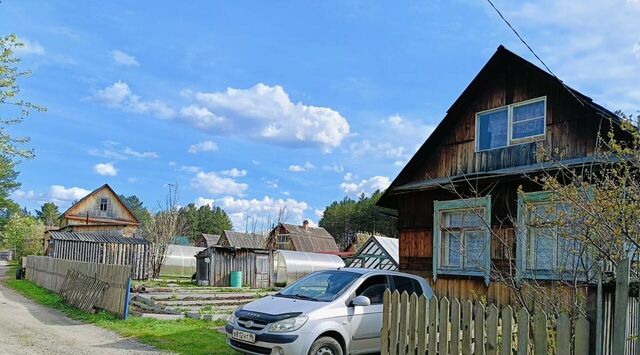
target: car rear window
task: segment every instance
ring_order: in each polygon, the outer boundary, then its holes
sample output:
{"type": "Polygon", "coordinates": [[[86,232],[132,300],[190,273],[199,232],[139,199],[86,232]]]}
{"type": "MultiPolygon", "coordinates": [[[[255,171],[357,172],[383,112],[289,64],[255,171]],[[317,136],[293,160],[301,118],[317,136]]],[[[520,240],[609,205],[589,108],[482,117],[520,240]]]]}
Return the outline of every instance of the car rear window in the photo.
{"type": "Polygon", "coordinates": [[[423,293],[422,287],[418,281],[412,278],[400,276],[392,276],[393,284],[393,291],[397,290],[400,294],[401,293],[406,291],[409,295],[413,293],[417,293],[417,296],[421,296],[423,293]]]}

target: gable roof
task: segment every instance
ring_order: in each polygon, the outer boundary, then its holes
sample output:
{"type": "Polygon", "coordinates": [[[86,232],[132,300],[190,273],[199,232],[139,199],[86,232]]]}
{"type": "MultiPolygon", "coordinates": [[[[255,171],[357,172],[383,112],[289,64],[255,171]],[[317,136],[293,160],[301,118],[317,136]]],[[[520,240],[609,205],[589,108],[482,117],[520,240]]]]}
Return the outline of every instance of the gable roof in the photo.
{"type": "Polygon", "coordinates": [[[544,70],[500,45],[492,56],[460,95],[449,108],[445,116],[419,149],[403,168],[377,202],[377,205],[390,208],[395,208],[394,201],[391,196],[392,192],[403,183],[414,167],[427,158],[428,154],[432,151],[440,137],[448,132],[451,124],[454,123],[455,113],[471,100],[474,92],[480,84],[490,79],[486,74],[492,69],[497,66],[503,66],[507,63],[514,63],[540,75],[550,83],[561,86],[567,90],[568,94],[572,95],[582,106],[600,116],[615,122],[620,122],[621,118],[614,113],[596,103],[589,97],[569,87],[556,77],[544,70]]]}
{"type": "Polygon", "coordinates": [[[217,244],[221,236],[219,235],[215,235],[211,234],[201,233],[201,235],[199,239],[204,239],[205,243],[207,247],[212,246],[217,244]]]}
{"type": "Polygon", "coordinates": [[[254,233],[249,233],[230,231],[224,231],[223,234],[227,239],[231,247],[240,248],[249,248],[260,249],[264,248],[265,239],[262,235],[254,233]]]}
{"type": "Polygon", "coordinates": [[[52,240],[59,240],[83,242],[117,244],[152,244],[147,240],[142,238],[130,237],[124,237],[117,233],[104,232],[102,233],[94,232],[90,233],[61,231],[47,231],[48,234],[52,240]]]}
{"type": "Polygon", "coordinates": [[[374,235],[357,251],[349,265],[347,267],[357,267],[373,268],[391,270],[398,270],[399,266],[399,243],[398,239],[379,236],[374,235]]]}
{"type": "MultiPolygon", "coordinates": [[[[83,197],[74,204],[67,209],[62,215],[63,218],[67,218],[72,217],[71,213],[76,206],[87,199],[96,194],[104,189],[106,189],[114,196],[116,201],[123,207],[125,211],[127,211],[133,221],[138,225],[141,224],[137,218],[120,198],[118,194],[107,184],[104,184],[83,197]]],[[[107,218],[94,218],[90,217],[90,219],[103,220],[110,220],[107,218]]]]}
{"type": "Polygon", "coordinates": [[[281,223],[280,225],[289,233],[292,242],[296,251],[313,252],[339,252],[338,248],[334,238],[323,227],[307,227],[306,229],[302,226],[281,223]]]}

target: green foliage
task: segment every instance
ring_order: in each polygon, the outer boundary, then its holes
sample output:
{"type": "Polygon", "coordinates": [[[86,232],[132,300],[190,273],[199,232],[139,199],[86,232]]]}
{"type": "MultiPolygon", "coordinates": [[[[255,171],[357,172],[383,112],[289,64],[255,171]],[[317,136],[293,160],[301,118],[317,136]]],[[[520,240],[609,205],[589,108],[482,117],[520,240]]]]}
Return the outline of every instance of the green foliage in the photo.
{"type": "Polygon", "coordinates": [[[112,330],[124,337],[132,337],[142,342],[173,353],[198,355],[211,354],[237,354],[227,347],[224,334],[217,332],[216,328],[222,326],[225,322],[219,321],[208,321],[191,319],[171,320],[159,320],[151,318],[131,317],[126,320],[121,320],[103,311],[95,314],[83,312],[69,305],[59,296],[54,293],[26,280],[9,280],[4,281],[6,285],[38,303],[62,312],[71,318],[112,330]]]}
{"type": "Polygon", "coordinates": [[[60,214],[58,206],[52,202],[46,202],[41,206],[40,210],[36,210],[36,214],[37,218],[43,222],[45,226],[58,226],[60,219],[60,214]]]}
{"type": "Polygon", "coordinates": [[[188,235],[191,240],[194,241],[199,237],[201,233],[214,234],[221,234],[225,230],[231,230],[233,227],[232,223],[227,214],[222,208],[218,207],[211,208],[208,204],[197,208],[192,202],[186,206],[181,208],[179,212],[181,216],[186,222],[188,226],[188,235]]]}
{"type": "Polygon", "coordinates": [[[376,191],[369,197],[362,195],[356,200],[350,198],[346,198],[340,201],[335,201],[325,208],[323,216],[319,221],[319,225],[327,230],[336,240],[340,244],[344,244],[357,232],[363,232],[373,234],[379,234],[394,238],[397,234],[396,218],[389,216],[390,210],[375,205],[382,194],[380,191],[376,191]]]}
{"type": "Polygon", "coordinates": [[[142,225],[148,221],[150,213],[144,205],[142,201],[135,195],[126,196],[121,194],[119,197],[122,201],[138,220],[142,225]]]}
{"type": "Polygon", "coordinates": [[[4,244],[11,249],[15,251],[15,258],[28,255],[40,255],[43,253],[42,246],[42,240],[44,232],[44,225],[40,220],[31,216],[26,216],[19,214],[12,214],[9,218],[0,235],[1,235],[4,244]]]}

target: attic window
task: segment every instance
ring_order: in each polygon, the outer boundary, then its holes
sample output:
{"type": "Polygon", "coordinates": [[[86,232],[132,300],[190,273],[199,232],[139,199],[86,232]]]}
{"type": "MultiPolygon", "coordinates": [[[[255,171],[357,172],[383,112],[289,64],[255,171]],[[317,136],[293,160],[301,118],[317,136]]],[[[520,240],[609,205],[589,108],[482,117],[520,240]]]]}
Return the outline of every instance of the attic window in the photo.
{"type": "Polygon", "coordinates": [[[476,145],[476,151],[484,151],[529,142],[538,138],[544,137],[545,133],[546,111],[546,97],[543,97],[476,113],[476,132],[477,136],[476,145]]]}
{"type": "Polygon", "coordinates": [[[100,211],[107,211],[108,203],[108,199],[106,198],[101,198],[100,201],[100,211]]]}

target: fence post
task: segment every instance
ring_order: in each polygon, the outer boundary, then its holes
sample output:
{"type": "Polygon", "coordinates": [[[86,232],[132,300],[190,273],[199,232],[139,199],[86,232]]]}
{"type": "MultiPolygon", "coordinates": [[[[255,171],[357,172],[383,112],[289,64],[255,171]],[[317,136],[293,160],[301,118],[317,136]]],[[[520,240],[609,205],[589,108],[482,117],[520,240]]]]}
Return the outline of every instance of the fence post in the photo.
{"type": "Polygon", "coordinates": [[[548,346],[547,335],[547,317],[544,311],[537,309],[534,316],[534,355],[546,355],[548,346]]]}
{"type": "Polygon", "coordinates": [[[127,283],[127,288],[125,293],[124,306],[123,315],[123,319],[127,319],[129,315],[130,292],[131,286],[131,277],[129,277],[127,283]]]}
{"type": "Polygon", "coordinates": [[[629,258],[616,263],[616,285],[615,300],[614,321],[612,339],[612,354],[624,354],[626,342],[627,342],[627,322],[629,293],[629,258]]]}
{"type": "Polygon", "coordinates": [[[418,306],[418,297],[416,293],[412,293],[410,297],[409,308],[409,333],[408,346],[409,350],[408,353],[413,355],[416,351],[417,345],[417,329],[418,329],[416,324],[417,320],[418,306]]]}
{"type": "Polygon", "coordinates": [[[497,307],[493,304],[488,307],[487,330],[487,338],[486,351],[488,355],[497,355],[498,349],[498,311],[497,307]]]}
{"type": "Polygon", "coordinates": [[[460,354],[460,329],[461,313],[461,309],[460,302],[454,297],[451,302],[451,340],[450,353],[456,355],[460,354]]]}
{"type": "Polygon", "coordinates": [[[463,302],[463,323],[462,346],[462,350],[463,354],[468,355],[472,354],[471,339],[472,315],[472,305],[471,301],[467,300],[463,302]]]}
{"type": "MultiPolygon", "coordinates": [[[[590,352],[588,350],[589,340],[589,323],[585,317],[580,317],[575,323],[574,351],[575,355],[586,355],[590,352]]],[[[613,354],[624,354],[624,351],[619,353],[614,351],[613,354]]],[[[614,330],[614,334],[616,333],[614,330]]]]}
{"type": "Polygon", "coordinates": [[[429,315],[430,317],[428,333],[429,337],[428,342],[429,354],[436,354],[437,344],[438,339],[437,335],[438,321],[438,301],[437,297],[433,296],[430,300],[429,305],[429,315]]]}
{"type": "Polygon", "coordinates": [[[399,318],[400,320],[400,325],[399,330],[400,328],[399,341],[399,348],[398,355],[405,355],[406,353],[407,344],[408,316],[408,310],[409,306],[408,293],[404,290],[401,295],[400,312],[399,318]]]}
{"type": "Polygon", "coordinates": [[[427,334],[429,317],[428,310],[428,302],[425,296],[423,295],[419,297],[418,306],[418,354],[425,354],[427,347],[427,334]]]}
{"type": "Polygon", "coordinates": [[[484,339],[485,314],[485,310],[484,306],[480,301],[476,301],[475,305],[474,328],[474,354],[483,355],[485,354],[484,339]]]}
{"type": "Polygon", "coordinates": [[[571,354],[571,321],[565,314],[561,314],[557,321],[556,328],[556,354],[571,354]]]}
{"type": "Polygon", "coordinates": [[[390,335],[389,354],[397,354],[398,334],[399,318],[398,320],[399,312],[399,294],[397,290],[392,293],[391,300],[391,310],[390,335]]]}
{"type": "Polygon", "coordinates": [[[439,319],[439,339],[438,348],[439,354],[449,354],[449,344],[448,340],[449,334],[449,303],[448,298],[444,297],[440,300],[440,304],[439,311],[440,312],[439,319]]]}

